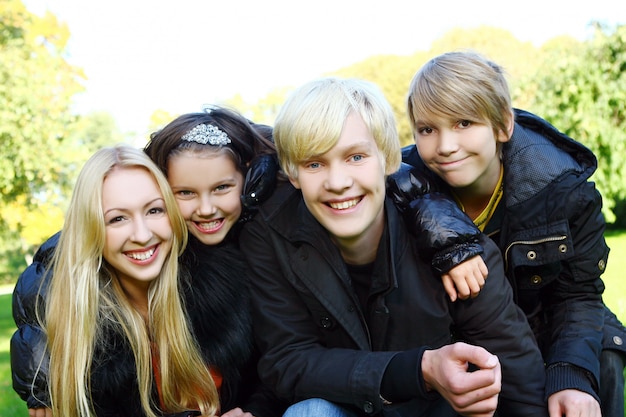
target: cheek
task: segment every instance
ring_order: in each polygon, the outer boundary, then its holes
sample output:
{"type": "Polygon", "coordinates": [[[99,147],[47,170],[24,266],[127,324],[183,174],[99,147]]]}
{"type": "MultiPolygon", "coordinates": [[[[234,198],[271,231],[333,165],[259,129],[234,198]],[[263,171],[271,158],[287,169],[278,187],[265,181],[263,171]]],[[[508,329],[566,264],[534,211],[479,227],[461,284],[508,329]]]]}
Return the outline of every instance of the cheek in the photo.
{"type": "Polygon", "coordinates": [[[240,199],[241,192],[229,194],[228,198],[224,200],[223,210],[231,216],[238,218],[240,217],[242,211],[241,198],[240,199]]]}
{"type": "Polygon", "coordinates": [[[113,254],[120,250],[120,241],[123,240],[119,238],[120,233],[120,229],[105,228],[105,242],[103,252],[103,257],[106,261],[110,263],[112,258],[113,254]]]}
{"type": "Polygon", "coordinates": [[[161,241],[161,242],[166,244],[168,251],[170,247],[173,237],[173,232],[169,218],[165,217],[154,221],[151,226],[152,231],[161,241]]]}
{"type": "MultiPolygon", "coordinates": [[[[433,146],[429,146],[428,141],[427,141],[416,139],[415,144],[416,142],[416,148],[418,152],[418,153],[422,159],[425,159],[432,153],[431,148],[433,146]]],[[[435,141],[431,141],[432,144],[435,141]]]]}
{"type": "Polygon", "coordinates": [[[179,208],[181,214],[185,220],[190,220],[191,217],[196,208],[197,204],[192,200],[177,200],[177,204],[179,208]]]}

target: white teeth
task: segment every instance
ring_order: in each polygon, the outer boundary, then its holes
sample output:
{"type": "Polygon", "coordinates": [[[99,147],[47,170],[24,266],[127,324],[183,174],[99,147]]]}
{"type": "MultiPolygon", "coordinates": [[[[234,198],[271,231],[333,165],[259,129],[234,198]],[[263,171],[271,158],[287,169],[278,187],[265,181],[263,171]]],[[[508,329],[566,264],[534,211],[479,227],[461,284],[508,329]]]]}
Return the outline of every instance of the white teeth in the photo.
{"type": "Polygon", "coordinates": [[[350,200],[337,203],[329,203],[330,207],[337,210],[342,210],[347,209],[353,207],[357,205],[359,201],[359,199],[352,199],[354,200],[350,200]]]}
{"type": "Polygon", "coordinates": [[[200,228],[202,229],[209,230],[215,228],[218,224],[219,226],[220,221],[214,221],[210,222],[202,223],[197,223],[200,228]]]}
{"type": "Polygon", "coordinates": [[[139,253],[140,252],[135,252],[127,254],[127,256],[133,259],[142,261],[148,259],[154,254],[155,250],[154,248],[148,251],[139,253]]]}

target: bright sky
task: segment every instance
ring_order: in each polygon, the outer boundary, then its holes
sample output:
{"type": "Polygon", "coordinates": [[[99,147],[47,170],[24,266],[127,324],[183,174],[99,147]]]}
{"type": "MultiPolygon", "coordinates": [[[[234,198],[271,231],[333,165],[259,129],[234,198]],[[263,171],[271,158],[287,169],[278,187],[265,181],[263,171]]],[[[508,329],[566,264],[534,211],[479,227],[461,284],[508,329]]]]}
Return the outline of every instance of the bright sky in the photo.
{"type": "Polygon", "coordinates": [[[275,88],[296,85],[377,54],[409,55],[415,52],[428,50],[432,42],[454,27],[470,28],[486,25],[508,29],[516,38],[538,44],[565,33],[582,40],[591,33],[588,23],[593,19],[609,24],[626,23],[626,2],[619,0],[599,0],[580,2],[557,0],[527,0],[515,2],[488,0],[319,0],[306,2],[295,0],[108,0],[24,0],[30,10],[38,14],[48,9],[70,28],[69,62],[83,68],[87,75],[86,92],[77,99],[77,111],[105,110],[114,115],[122,130],[145,135],[151,113],[160,108],[174,114],[201,110],[202,106],[240,93],[248,101],[253,102],[275,88]]]}

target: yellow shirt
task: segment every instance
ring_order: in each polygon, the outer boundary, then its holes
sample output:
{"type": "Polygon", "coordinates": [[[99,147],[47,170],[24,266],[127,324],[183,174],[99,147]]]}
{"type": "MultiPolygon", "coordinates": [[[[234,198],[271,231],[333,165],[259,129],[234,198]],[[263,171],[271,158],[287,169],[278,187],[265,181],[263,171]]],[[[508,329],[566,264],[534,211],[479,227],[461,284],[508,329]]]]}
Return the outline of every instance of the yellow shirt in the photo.
{"type": "MultiPolygon", "coordinates": [[[[474,219],[472,219],[474,223],[479,229],[482,232],[485,228],[487,224],[492,217],[496,209],[502,198],[503,192],[503,171],[502,167],[501,167],[499,180],[489,202],[483,211],[474,219]]],[[[465,212],[465,209],[463,205],[456,195],[454,196],[461,209],[465,212]]]]}

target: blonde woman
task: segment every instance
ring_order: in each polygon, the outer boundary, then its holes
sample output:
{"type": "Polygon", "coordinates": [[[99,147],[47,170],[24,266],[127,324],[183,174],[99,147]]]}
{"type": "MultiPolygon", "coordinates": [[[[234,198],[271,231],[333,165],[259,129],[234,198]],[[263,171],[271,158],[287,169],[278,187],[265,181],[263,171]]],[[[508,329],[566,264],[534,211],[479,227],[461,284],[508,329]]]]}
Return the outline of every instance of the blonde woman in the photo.
{"type": "Polygon", "coordinates": [[[43,327],[47,334],[49,360],[48,379],[50,408],[36,410],[57,416],[156,416],[170,414],[214,416],[219,410],[217,390],[188,321],[179,286],[178,258],[186,244],[187,230],[173,195],[163,174],[141,150],[122,145],[97,151],[85,165],[79,175],[52,262],[53,267],[47,291],[43,327]]]}

